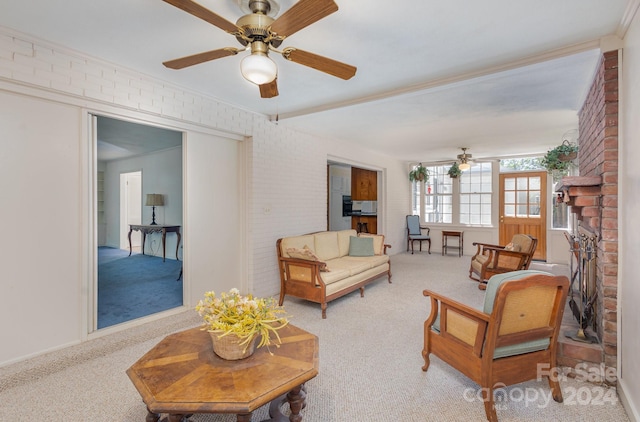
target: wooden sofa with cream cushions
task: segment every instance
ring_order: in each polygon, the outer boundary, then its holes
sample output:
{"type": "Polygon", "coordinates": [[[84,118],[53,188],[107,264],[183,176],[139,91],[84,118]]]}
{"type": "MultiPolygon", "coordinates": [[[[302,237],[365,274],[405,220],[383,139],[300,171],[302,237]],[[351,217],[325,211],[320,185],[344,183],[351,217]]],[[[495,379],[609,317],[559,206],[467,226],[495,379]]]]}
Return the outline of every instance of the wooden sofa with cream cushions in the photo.
{"type": "Polygon", "coordinates": [[[327,303],[335,299],[357,290],[364,296],[364,286],[382,276],[386,275],[391,284],[390,260],[385,250],[391,246],[384,243],[384,235],[358,233],[354,230],[342,230],[340,231],[326,231],[278,239],[276,244],[281,282],[281,287],[279,301],[282,306],[286,294],[321,304],[322,318],[326,318],[327,303]]]}

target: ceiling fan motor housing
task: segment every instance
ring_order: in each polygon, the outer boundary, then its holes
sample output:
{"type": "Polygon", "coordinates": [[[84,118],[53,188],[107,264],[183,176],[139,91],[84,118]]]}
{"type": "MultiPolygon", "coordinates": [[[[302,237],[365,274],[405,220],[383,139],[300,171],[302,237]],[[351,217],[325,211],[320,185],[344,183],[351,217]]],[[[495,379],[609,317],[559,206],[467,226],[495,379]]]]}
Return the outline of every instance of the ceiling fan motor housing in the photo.
{"type": "Polygon", "coordinates": [[[274,0],[235,0],[241,10],[245,13],[262,13],[273,17],[277,15],[280,9],[280,6],[278,2],[274,0]]]}
{"type": "Polygon", "coordinates": [[[243,33],[236,36],[237,39],[241,44],[246,46],[247,44],[257,40],[263,41],[267,43],[271,41],[271,35],[269,29],[274,20],[273,18],[267,15],[256,13],[244,15],[237,21],[236,25],[243,29],[243,33]]]}

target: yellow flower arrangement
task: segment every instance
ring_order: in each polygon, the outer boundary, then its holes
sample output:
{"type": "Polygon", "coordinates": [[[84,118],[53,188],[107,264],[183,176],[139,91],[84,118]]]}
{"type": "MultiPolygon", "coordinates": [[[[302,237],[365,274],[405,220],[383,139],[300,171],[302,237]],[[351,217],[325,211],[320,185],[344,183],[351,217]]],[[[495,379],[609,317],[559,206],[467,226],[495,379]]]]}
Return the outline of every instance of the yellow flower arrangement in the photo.
{"type": "Polygon", "coordinates": [[[257,347],[267,346],[271,345],[271,334],[274,334],[278,341],[277,348],[281,341],[277,331],[289,323],[285,315],[284,307],[278,306],[274,298],[255,298],[251,295],[244,296],[240,295],[239,290],[235,288],[226,293],[221,293],[220,297],[216,297],[215,291],[205,292],[204,300],[200,300],[195,309],[204,320],[203,329],[215,333],[220,333],[219,338],[232,334],[236,335],[241,340],[240,344],[248,346],[257,335],[261,335],[261,339],[257,347]]]}

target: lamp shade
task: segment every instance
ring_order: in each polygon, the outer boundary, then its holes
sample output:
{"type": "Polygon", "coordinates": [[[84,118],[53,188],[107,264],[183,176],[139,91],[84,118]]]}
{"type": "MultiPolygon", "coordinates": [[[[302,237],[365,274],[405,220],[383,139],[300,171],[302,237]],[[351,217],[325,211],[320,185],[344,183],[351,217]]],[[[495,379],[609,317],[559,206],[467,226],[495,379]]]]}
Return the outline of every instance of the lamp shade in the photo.
{"type": "Polygon", "coordinates": [[[461,171],[465,171],[469,170],[471,166],[467,163],[466,162],[459,164],[459,168],[461,171]]]}
{"type": "Polygon", "coordinates": [[[257,85],[260,85],[272,82],[277,77],[277,65],[267,55],[261,52],[255,52],[250,55],[245,57],[241,62],[241,72],[244,78],[257,85]]]}
{"type": "Polygon", "coordinates": [[[161,194],[147,194],[146,197],[146,206],[163,206],[164,204],[163,195],[161,194]]]}

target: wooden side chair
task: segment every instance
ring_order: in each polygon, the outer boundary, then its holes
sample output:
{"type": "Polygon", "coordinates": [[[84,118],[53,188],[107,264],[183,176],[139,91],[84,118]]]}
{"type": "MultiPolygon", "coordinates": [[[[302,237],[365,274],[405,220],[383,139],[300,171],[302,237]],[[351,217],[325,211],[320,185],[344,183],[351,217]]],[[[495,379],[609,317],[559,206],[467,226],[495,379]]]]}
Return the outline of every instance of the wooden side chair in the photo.
{"type": "Polygon", "coordinates": [[[414,254],[414,242],[419,240],[420,244],[420,251],[422,251],[422,242],[424,241],[428,242],[428,252],[430,255],[431,241],[429,234],[431,229],[424,227],[420,226],[420,217],[416,215],[406,215],[407,225],[407,251],[409,251],[409,245],[411,248],[411,253],[414,254]]]}
{"type": "Polygon", "coordinates": [[[430,298],[431,308],[429,316],[424,324],[424,347],[422,353],[425,363],[422,371],[427,371],[430,364],[429,354],[433,354],[480,385],[487,419],[492,422],[498,422],[493,394],[496,389],[546,376],[555,402],[563,402],[562,394],[557,378],[548,375],[555,373],[557,341],[570,281],[564,276],[555,276],[546,272],[526,270],[496,275],[491,278],[486,289],[483,311],[478,310],[427,290],[422,293],[430,298]]]}
{"type": "Polygon", "coordinates": [[[469,272],[469,278],[480,282],[479,289],[485,290],[487,281],[494,275],[509,272],[528,269],[531,262],[537,246],[538,240],[530,235],[520,234],[515,234],[509,244],[503,246],[484,243],[474,242],[473,245],[477,246],[476,254],[472,257],[469,272]]]}

